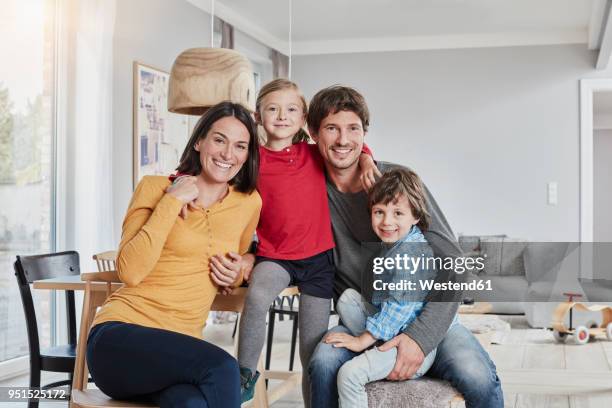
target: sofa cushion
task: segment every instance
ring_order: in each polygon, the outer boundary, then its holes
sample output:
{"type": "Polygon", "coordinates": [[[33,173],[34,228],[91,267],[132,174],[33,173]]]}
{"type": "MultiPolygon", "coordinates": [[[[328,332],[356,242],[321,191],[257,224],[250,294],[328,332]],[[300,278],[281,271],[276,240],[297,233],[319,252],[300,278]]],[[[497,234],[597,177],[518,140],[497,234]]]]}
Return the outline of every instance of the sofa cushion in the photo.
{"type": "Polygon", "coordinates": [[[523,258],[524,251],[527,245],[526,241],[522,239],[510,238],[504,238],[502,246],[502,254],[500,270],[500,275],[505,276],[525,276],[524,256],[523,258]]]}
{"type": "Polygon", "coordinates": [[[512,238],[484,237],[480,240],[481,255],[486,257],[484,262],[485,266],[484,270],[487,276],[525,276],[525,270],[523,256],[523,252],[527,244],[524,240],[512,238]]]}
{"type": "Polygon", "coordinates": [[[471,256],[480,255],[481,251],[481,239],[488,239],[503,238],[508,237],[504,234],[500,234],[498,235],[459,235],[458,240],[459,245],[462,250],[466,256],[471,256]]]}
{"type": "Polygon", "coordinates": [[[562,263],[567,255],[569,244],[561,242],[556,243],[554,242],[549,243],[536,242],[528,244],[524,252],[525,272],[527,279],[530,283],[539,281],[554,282],[557,278],[558,273],[562,263]]]}
{"type": "Polygon", "coordinates": [[[501,275],[501,269],[502,247],[503,237],[482,237],[480,246],[481,253],[484,258],[484,274],[491,276],[501,275]]]}
{"type": "Polygon", "coordinates": [[[480,236],[470,235],[471,236],[460,235],[458,239],[459,245],[463,252],[465,256],[470,256],[480,252],[480,236]]]}

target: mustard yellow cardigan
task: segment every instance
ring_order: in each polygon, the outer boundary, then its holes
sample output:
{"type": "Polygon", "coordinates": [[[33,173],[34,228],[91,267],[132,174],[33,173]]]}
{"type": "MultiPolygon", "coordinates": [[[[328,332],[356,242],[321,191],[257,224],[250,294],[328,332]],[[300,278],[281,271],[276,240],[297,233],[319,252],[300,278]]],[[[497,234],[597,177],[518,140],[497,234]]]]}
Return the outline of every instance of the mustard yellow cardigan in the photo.
{"type": "MultiPolygon", "coordinates": [[[[122,237],[117,260],[117,273],[125,286],[111,295],[97,313],[93,325],[110,321],[116,321],[169,330],[200,338],[212,303],[218,289],[210,278],[209,259],[216,254],[225,254],[230,251],[244,254],[248,249],[258,222],[262,202],[258,193],[246,194],[237,192],[231,186],[227,197],[208,208],[190,212],[185,221],[178,216],[183,203],[164,191],[171,184],[166,176],[145,176],[136,188],[123,223],[122,237]]],[[[241,275],[234,285],[239,285],[243,279],[241,275]]]]}

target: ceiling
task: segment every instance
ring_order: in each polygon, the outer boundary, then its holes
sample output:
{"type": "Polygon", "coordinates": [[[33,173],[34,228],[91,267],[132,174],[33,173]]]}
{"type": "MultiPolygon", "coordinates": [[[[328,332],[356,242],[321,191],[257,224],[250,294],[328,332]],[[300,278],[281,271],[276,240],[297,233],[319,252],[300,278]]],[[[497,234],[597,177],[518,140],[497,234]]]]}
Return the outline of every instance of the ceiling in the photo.
{"type": "MultiPolygon", "coordinates": [[[[292,0],[292,53],[297,54],[308,54],[392,50],[548,44],[589,43],[591,48],[597,48],[597,41],[606,0],[346,0],[292,0]]],[[[288,51],[290,0],[215,0],[215,14],[269,46],[279,49],[284,52],[288,51]]],[[[208,12],[211,8],[211,0],[187,0],[208,12]]]]}

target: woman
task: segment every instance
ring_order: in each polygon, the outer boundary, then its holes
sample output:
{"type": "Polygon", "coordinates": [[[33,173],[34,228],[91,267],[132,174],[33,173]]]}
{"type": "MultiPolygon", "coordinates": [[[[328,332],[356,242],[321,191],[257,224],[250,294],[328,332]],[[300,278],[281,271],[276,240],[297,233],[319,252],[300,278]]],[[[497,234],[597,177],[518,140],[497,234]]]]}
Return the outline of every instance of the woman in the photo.
{"type": "Polygon", "coordinates": [[[247,251],[259,218],[261,199],[255,189],[259,160],[256,127],[248,111],[238,104],[224,102],[209,109],[199,121],[182,155],[178,171],[192,176],[182,177],[171,184],[165,176],[145,176],[137,187],[125,217],[117,262],[118,275],[125,286],[111,295],[97,313],[88,339],[87,362],[96,385],[109,396],[119,399],[143,397],[165,407],[240,407],[240,377],[236,360],[224,351],[200,338],[212,301],[219,289],[235,287],[241,283],[243,271],[249,262],[240,255],[247,251]],[[181,210],[187,203],[189,207],[181,218],[181,210]]]}

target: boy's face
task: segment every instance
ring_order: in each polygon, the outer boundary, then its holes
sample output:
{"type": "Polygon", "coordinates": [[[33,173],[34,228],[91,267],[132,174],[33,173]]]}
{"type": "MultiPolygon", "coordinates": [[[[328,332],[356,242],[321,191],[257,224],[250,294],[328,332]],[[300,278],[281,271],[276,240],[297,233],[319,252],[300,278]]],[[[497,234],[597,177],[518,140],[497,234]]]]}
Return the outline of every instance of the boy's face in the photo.
{"type": "Polygon", "coordinates": [[[313,138],[317,143],[321,154],[325,160],[335,168],[340,169],[346,169],[354,166],[358,166],[358,161],[362,148],[365,134],[361,120],[358,115],[351,111],[340,111],[329,115],[323,119],[317,132],[311,132],[313,138]]]}
{"type": "Polygon", "coordinates": [[[371,217],[372,227],[377,236],[384,242],[389,243],[397,242],[409,232],[413,225],[417,224],[420,221],[413,216],[409,202],[405,195],[397,195],[395,199],[386,204],[378,203],[373,206],[371,212],[371,217]]]}

